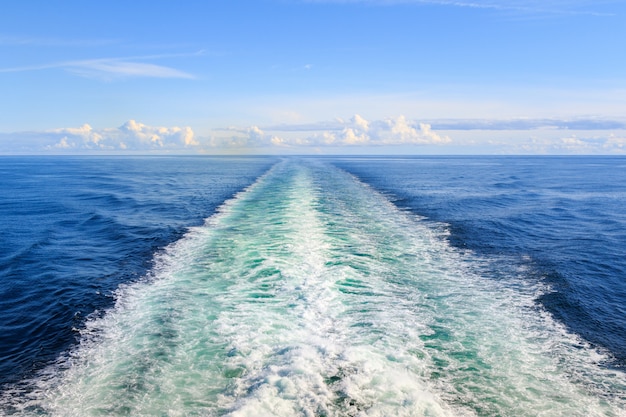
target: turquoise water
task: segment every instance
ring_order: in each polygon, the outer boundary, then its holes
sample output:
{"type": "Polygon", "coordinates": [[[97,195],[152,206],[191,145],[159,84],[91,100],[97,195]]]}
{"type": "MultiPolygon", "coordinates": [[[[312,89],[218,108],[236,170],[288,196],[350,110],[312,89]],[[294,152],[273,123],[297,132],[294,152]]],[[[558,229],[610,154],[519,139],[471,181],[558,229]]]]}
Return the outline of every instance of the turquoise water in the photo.
{"type": "Polygon", "coordinates": [[[32,381],[26,398],[13,392],[15,414],[66,416],[474,416],[623,416],[626,405],[626,376],[621,372],[600,367],[606,356],[570,333],[534,302],[548,289],[522,279],[523,269],[495,280],[485,277],[507,258],[485,258],[449,245],[446,230],[394,206],[385,197],[347,173],[323,162],[285,159],[220,208],[203,226],[195,227],[159,255],[145,280],[118,288],[115,307],[87,321],[78,346],[32,381]]]}

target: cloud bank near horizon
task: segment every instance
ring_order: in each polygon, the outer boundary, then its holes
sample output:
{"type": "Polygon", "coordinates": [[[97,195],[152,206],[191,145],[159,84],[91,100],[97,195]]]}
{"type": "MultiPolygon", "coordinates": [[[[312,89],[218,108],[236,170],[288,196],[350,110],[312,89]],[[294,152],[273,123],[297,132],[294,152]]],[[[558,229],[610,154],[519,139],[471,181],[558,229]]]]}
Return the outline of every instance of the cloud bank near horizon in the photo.
{"type": "Polygon", "coordinates": [[[304,128],[300,125],[290,128],[289,126],[271,127],[263,129],[257,126],[253,126],[245,129],[231,128],[224,130],[236,132],[230,139],[235,143],[251,146],[302,147],[339,147],[370,146],[421,145],[434,145],[450,143],[451,139],[447,136],[434,132],[428,124],[408,121],[403,115],[393,118],[369,121],[357,114],[348,120],[338,119],[331,123],[325,123],[304,128]]]}
{"type": "Polygon", "coordinates": [[[626,154],[626,123],[622,121],[587,119],[564,120],[550,119],[488,120],[442,120],[429,122],[410,120],[403,116],[369,120],[357,114],[350,118],[316,123],[267,126],[257,126],[218,128],[205,135],[197,135],[190,126],[174,127],[152,126],[131,120],[116,128],[95,128],[87,124],[77,127],[60,128],[34,132],[0,133],[0,154],[59,154],[148,153],[165,154],[274,153],[278,154],[339,153],[358,153],[503,154],[626,154]]]}
{"type": "Polygon", "coordinates": [[[35,132],[22,132],[0,135],[0,151],[8,153],[27,153],[31,152],[38,153],[107,152],[142,151],[162,150],[167,151],[178,151],[199,145],[193,131],[190,127],[157,127],[145,125],[134,120],[130,120],[119,127],[113,128],[93,128],[88,124],[78,127],[61,128],[35,132]]]}
{"type": "Polygon", "coordinates": [[[299,131],[299,126],[290,131],[283,126],[283,130],[256,126],[223,128],[214,130],[210,136],[198,137],[191,127],[155,127],[131,120],[116,128],[94,128],[88,124],[78,127],[60,128],[37,132],[21,132],[0,135],[0,151],[7,153],[47,152],[51,153],[76,152],[122,152],[153,151],[190,153],[197,152],[209,153],[213,151],[244,149],[306,150],[312,147],[346,147],[412,145],[434,145],[451,143],[451,139],[447,136],[438,134],[427,124],[408,121],[404,116],[379,120],[369,121],[357,114],[348,120],[337,119],[324,129],[317,128],[310,131],[299,131]]]}

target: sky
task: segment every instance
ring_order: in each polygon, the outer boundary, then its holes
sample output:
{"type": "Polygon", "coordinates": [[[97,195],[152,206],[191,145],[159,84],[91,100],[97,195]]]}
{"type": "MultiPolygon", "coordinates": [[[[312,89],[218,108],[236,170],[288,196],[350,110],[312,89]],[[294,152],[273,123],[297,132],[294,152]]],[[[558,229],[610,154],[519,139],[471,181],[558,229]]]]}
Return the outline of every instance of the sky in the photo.
{"type": "Polygon", "coordinates": [[[626,154],[626,0],[298,0],[126,1],[23,0],[3,3],[0,19],[0,154],[626,154]]]}

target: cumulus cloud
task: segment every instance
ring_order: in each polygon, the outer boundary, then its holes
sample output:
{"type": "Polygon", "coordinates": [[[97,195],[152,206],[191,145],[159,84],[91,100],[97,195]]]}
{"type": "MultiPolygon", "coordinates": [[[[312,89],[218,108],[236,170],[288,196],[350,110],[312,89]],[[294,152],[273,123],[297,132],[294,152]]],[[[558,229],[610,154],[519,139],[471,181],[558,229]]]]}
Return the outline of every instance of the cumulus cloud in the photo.
{"type": "Polygon", "coordinates": [[[612,134],[603,142],[603,148],[610,151],[614,153],[626,153],[626,135],[620,136],[612,134]]]}
{"type": "MultiPolygon", "coordinates": [[[[595,130],[554,128],[518,129],[479,129],[439,130],[424,122],[411,120],[403,116],[369,120],[357,114],[351,118],[297,125],[232,127],[213,130],[205,136],[198,137],[190,127],[174,127],[154,126],[131,120],[116,128],[95,128],[88,124],[36,132],[0,133],[0,153],[133,153],[227,153],[254,152],[273,153],[394,152],[394,148],[406,152],[453,153],[558,154],[626,154],[626,129],[599,129],[595,130]],[[454,135],[454,142],[447,134],[454,135]]],[[[577,124],[581,128],[588,127],[586,122],[577,124]]]]}
{"type": "Polygon", "coordinates": [[[251,126],[247,128],[232,128],[222,129],[227,135],[218,135],[211,140],[211,146],[258,148],[269,147],[346,147],[396,145],[421,145],[444,144],[451,142],[449,137],[434,132],[428,124],[411,122],[403,116],[386,119],[369,121],[357,114],[348,120],[338,119],[332,122],[325,122],[307,125],[282,125],[273,127],[261,128],[257,126],[251,126]]]}
{"type": "Polygon", "coordinates": [[[452,141],[448,136],[437,134],[429,124],[412,122],[401,116],[379,120],[369,121],[357,114],[348,120],[338,119],[331,123],[326,122],[315,125],[295,125],[291,127],[283,125],[273,129],[288,135],[288,139],[273,136],[273,143],[285,146],[368,146],[399,145],[420,145],[445,144],[452,141]]]}
{"type": "Polygon", "coordinates": [[[317,124],[299,125],[284,125],[262,128],[258,126],[252,126],[245,128],[234,128],[220,129],[228,133],[212,138],[210,146],[217,147],[266,148],[270,147],[289,148],[324,147],[341,147],[410,145],[441,144],[450,143],[450,138],[434,132],[428,124],[410,122],[403,116],[379,120],[369,121],[357,114],[348,120],[338,119],[332,122],[322,122],[317,124]]]}
{"type": "Polygon", "coordinates": [[[622,154],[626,153],[626,136],[619,136],[615,134],[610,134],[606,136],[579,137],[575,135],[564,137],[552,144],[551,149],[552,153],[579,154],[622,154]]]}
{"type": "Polygon", "coordinates": [[[216,148],[261,148],[275,146],[282,146],[287,143],[284,139],[272,134],[267,133],[258,126],[255,125],[245,128],[230,127],[225,129],[219,129],[220,132],[226,132],[226,135],[222,134],[216,135],[208,141],[209,147],[216,148]]]}
{"type": "Polygon", "coordinates": [[[565,136],[550,134],[546,136],[541,134],[547,132],[537,132],[531,137],[516,141],[506,140],[502,138],[495,140],[491,140],[487,143],[493,153],[520,154],[570,155],[621,155],[626,154],[626,135],[610,133],[606,132],[587,136],[584,131],[579,131],[565,136]]]}
{"type": "Polygon", "coordinates": [[[118,128],[94,128],[88,124],[77,127],[60,128],[37,132],[24,132],[12,134],[3,134],[3,151],[30,152],[51,151],[78,152],[101,151],[152,151],[156,150],[171,151],[184,151],[198,147],[199,143],[190,127],[160,127],[150,126],[134,120],[130,120],[118,128]]]}

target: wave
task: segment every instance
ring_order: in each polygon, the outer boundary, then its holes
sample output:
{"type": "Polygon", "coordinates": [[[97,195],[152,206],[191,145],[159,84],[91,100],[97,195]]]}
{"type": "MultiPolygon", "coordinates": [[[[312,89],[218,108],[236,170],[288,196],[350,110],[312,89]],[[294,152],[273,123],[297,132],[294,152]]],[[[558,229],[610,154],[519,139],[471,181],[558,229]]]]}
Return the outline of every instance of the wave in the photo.
{"type": "Polygon", "coordinates": [[[441,416],[456,415],[575,416],[624,415],[626,375],[599,366],[607,357],[559,325],[535,301],[549,290],[520,278],[525,272],[501,268],[507,257],[484,257],[449,245],[445,228],[401,210],[380,194],[351,175],[328,164],[307,160],[284,160],[220,208],[203,226],[194,228],[159,255],[150,274],[141,281],[118,288],[115,307],[87,322],[79,346],[30,383],[29,394],[11,393],[13,400],[4,401],[14,415],[38,414],[60,416],[119,415],[344,416],[441,416]],[[500,279],[486,279],[497,270],[500,279]]]}

